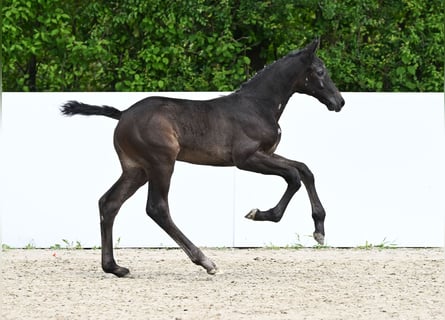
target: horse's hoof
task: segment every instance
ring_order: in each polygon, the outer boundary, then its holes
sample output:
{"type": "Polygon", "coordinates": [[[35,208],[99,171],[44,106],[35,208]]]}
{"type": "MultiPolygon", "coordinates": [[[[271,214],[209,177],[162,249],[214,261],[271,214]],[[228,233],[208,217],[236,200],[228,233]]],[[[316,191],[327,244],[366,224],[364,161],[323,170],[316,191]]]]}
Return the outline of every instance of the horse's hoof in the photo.
{"type": "Polygon", "coordinates": [[[117,266],[111,269],[105,269],[104,267],[104,272],[113,274],[118,277],[120,278],[125,277],[130,273],[129,269],[122,267],[117,266]]]}
{"type": "Polygon", "coordinates": [[[215,275],[218,271],[218,269],[217,268],[214,268],[207,270],[207,273],[210,275],[215,275]]]}
{"type": "Polygon", "coordinates": [[[118,277],[125,277],[129,275],[130,273],[129,269],[121,267],[120,266],[119,270],[117,270],[114,274],[118,277]]]}
{"type": "Polygon", "coordinates": [[[322,233],[314,232],[313,236],[314,238],[318,243],[318,244],[323,245],[324,245],[324,235],[320,234],[322,233]]]}
{"type": "Polygon", "coordinates": [[[252,209],[245,217],[246,219],[255,220],[256,213],[260,210],[258,209],[252,209]]]}

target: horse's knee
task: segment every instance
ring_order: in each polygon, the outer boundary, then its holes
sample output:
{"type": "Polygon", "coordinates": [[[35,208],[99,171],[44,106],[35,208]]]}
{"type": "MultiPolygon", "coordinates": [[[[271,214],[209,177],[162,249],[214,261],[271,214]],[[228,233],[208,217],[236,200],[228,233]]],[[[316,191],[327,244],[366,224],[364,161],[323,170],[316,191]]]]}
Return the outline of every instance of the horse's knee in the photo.
{"type": "Polygon", "coordinates": [[[288,174],[286,178],[286,182],[288,183],[289,187],[296,191],[300,189],[301,185],[301,178],[298,170],[296,169],[291,169],[288,174]]]}
{"type": "Polygon", "coordinates": [[[314,176],[313,174],[306,164],[303,163],[299,163],[297,167],[297,168],[300,172],[303,179],[306,183],[314,183],[314,176]]]}

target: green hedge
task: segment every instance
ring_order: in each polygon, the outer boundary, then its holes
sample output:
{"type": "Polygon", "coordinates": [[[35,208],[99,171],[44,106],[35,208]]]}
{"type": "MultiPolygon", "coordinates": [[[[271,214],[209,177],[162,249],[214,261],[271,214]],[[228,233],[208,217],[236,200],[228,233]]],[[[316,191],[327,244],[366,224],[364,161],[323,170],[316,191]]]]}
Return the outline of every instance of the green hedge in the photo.
{"type": "Polygon", "coordinates": [[[3,0],[2,15],[2,41],[3,91],[232,91],[265,65],[293,50],[304,46],[316,37],[321,36],[320,55],[328,67],[335,82],[342,91],[442,91],[444,87],[444,15],[443,0],[347,0],[343,1],[323,0],[318,1],[304,0],[297,1],[281,0],[260,1],[256,0],[100,0],[96,1],[36,0],[3,0]]]}

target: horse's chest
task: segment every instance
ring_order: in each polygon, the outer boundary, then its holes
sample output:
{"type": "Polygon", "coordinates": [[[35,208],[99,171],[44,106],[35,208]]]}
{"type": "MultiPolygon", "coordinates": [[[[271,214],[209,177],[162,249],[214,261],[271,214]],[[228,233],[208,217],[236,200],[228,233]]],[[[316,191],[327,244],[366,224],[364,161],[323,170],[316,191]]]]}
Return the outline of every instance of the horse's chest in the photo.
{"type": "Polygon", "coordinates": [[[265,152],[270,154],[274,153],[281,139],[281,130],[280,126],[277,126],[277,127],[272,135],[270,135],[270,142],[266,144],[264,149],[265,152]]]}

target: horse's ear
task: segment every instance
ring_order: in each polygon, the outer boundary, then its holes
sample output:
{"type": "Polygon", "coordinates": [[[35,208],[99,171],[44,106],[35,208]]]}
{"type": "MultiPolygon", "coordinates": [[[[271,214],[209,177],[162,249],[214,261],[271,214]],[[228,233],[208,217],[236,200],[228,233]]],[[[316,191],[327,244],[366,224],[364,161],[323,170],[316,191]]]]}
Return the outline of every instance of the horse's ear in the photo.
{"type": "Polygon", "coordinates": [[[312,54],[316,54],[315,53],[319,47],[320,43],[320,39],[318,38],[317,38],[312,41],[312,42],[309,46],[312,52],[312,54]]]}
{"type": "Polygon", "coordinates": [[[304,51],[307,57],[312,60],[315,55],[316,52],[319,46],[320,42],[319,38],[317,38],[314,40],[308,45],[304,48],[304,51]]]}

